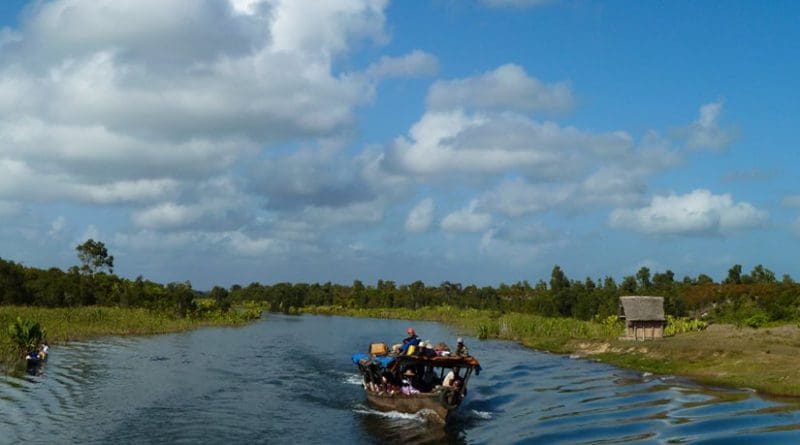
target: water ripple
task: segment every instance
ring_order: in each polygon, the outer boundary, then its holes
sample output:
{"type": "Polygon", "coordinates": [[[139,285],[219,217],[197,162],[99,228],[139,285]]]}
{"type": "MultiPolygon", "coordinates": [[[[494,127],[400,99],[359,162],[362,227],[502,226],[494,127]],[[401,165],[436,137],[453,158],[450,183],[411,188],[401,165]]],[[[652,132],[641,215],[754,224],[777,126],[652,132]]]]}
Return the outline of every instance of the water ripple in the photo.
{"type": "MultiPolygon", "coordinates": [[[[554,443],[575,444],[654,443],[735,443],[800,444],[800,401],[792,399],[766,399],[746,390],[707,388],[681,379],[622,370],[584,359],[530,351],[509,342],[469,340],[471,351],[482,360],[484,372],[470,380],[469,397],[446,425],[427,415],[377,411],[365,403],[360,379],[348,357],[359,346],[405,331],[408,321],[346,319],[338,317],[302,317],[270,316],[263,322],[237,329],[208,329],[172,335],[134,338],[112,338],[53,347],[51,358],[38,375],[9,375],[0,377],[0,443],[263,443],[313,444],[344,443],[424,444],[429,443],[554,443]]],[[[434,323],[415,322],[415,328],[427,338],[454,338],[456,333],[434,323]]]]}

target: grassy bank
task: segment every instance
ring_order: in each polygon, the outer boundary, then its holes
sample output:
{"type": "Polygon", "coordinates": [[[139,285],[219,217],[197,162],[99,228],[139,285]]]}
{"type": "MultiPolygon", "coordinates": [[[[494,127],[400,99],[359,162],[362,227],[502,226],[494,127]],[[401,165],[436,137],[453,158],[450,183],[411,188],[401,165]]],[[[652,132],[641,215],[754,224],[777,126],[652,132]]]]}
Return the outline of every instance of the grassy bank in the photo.
{"type": "Polygon", "coordinates": [[[20,361],[19,355],[6,333],[8,326],[18,317],[38,322],[46,331],[46,339],[51,345],[70,341],[89,339],[109,335],[146,335],[185,331],[205,326],[231,326],[242,325],[253,319],[260,311],[257,307],[235,308],[226,313],[208,311],[201,317],[192,317],[182,318],[173,316],[168,313],[137,308],[101,307],[96,306],[69,308],[49,308],[18,306],[0,306],[0,367],[14,364],[20,361]]]}
{"type": "Polygon", "coordinates": [[[309,313],[381,318],[437,321],[452,325],[461,330],[479,337],[512,340],[531,348],[559,353],[575,353],[622,367],[660,374],[685,376],[707,384],[751,388],[771,395],[800,396],[800,370],[797,366],[797,359],[800,355],[800,328],[794,325],[757,329],[727,325],[712,325],[706,331],[685,333],[655,341],[637,342],[618,340],[621,333],[619,325],[589,322],[565,318],[550,318],[533,315],[474,310],[463,310],[451,307],[435,307],[416,310],[394,309],[349,309],[338,307],[310,307],[302,310],[309,313]]]}

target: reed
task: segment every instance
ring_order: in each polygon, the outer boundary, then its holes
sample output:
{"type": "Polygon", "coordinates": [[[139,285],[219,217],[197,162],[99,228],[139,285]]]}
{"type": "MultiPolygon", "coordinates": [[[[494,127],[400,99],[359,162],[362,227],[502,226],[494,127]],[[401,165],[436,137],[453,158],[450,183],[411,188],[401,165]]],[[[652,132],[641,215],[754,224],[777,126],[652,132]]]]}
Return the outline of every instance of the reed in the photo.
{"type": "Polygon", "coordinates": [[[435,321],[453,325],[481,339],[503,339],[516,341],[530,347],[558,352],[564,352],[569,348],[568,344],[574,340],[605,341],[617,338],[623,333],[622,323],[609,323],[605,321],[584,321],[571,318],[561,318],[545,317],[532,314],[512,313],[502,313],[498,311],[471,309],[464,309],[448,306],[423,307],[415,310],[404,308],[374,308],[368,309],[346,308],[339,306],[315,306],[302,308],[300,312],[328,315],[338,315],[360,317],[435,321]]]}
{"type": "MultiPolygon", "coordinates": [[[[46,330],[46,340],[51,344],[99,337],[109,335],[145,335],[184,331],[204,326],[235,326],[244,324],[260,316],[260,309],[256,307],[237,307],[225,312],[211,311],[190,317],[181,318],[165,312],[136,308],[104,307],[95,306],[60,308],[49,308],[22,306],[0,306],[0,328],[4,331],[19,318],[36,322],[46,330]]],[[[20,359],[16,346],[9,335],[0,335],[0,364],[10,364],[20,359]]]]}

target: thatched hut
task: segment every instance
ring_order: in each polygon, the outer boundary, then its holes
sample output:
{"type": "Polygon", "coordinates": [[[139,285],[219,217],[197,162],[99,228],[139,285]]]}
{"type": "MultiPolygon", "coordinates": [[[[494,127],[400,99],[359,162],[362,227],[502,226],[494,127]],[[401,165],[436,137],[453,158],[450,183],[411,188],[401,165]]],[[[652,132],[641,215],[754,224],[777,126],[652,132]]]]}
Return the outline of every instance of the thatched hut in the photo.
{"type": "Polygon", "coordinates": [[[666,326],[664,307],[664,301],[663,297],[646,296],[623,296],[619,298],[622,311],[622,317],[626,322],[626,332],[625,339],[640,340],[663,338],[664,327],[666,326]]]}

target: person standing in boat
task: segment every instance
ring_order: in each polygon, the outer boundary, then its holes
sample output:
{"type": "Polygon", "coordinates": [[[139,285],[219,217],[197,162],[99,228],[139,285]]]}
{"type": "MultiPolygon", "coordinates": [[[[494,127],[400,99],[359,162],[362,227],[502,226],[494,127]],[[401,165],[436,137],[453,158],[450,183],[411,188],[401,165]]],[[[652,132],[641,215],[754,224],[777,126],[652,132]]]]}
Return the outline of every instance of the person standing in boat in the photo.
{"type": "Polygon", "coordinates": [[[460,336],[457,340],[457,345],[455,353],[456,356],[461,357],[465,357],[469,356],[469,352],[461,337],[460,336]]]}
{"type": "Polygon", "coordinates": [[[419,346],[420,340],[411,326],[407,330],[407,337],[403,339],[402,344],[400,350],[400,355],[413,354],[419,346]],[[412,351],[409,354],[409,349],[412,351]]]}

